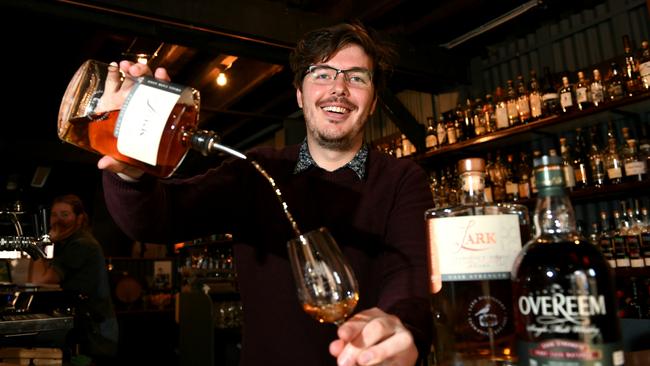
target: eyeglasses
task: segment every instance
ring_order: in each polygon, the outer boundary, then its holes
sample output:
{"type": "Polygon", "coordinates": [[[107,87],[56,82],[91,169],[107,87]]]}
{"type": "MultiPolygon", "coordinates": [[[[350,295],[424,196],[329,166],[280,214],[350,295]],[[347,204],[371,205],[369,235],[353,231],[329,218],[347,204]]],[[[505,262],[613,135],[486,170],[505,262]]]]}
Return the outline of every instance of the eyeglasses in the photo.
{"type": "Polygon", "coordinates": [[[372,72],[364,68],[358,67],[342,70],[326,65],[311,65],[305,74],[310,76],[308,77],[313,83],[321,85],[333,85],[339,74],[343,74],[346,83],[350,86],[360,88],[369,88],[372,84],[372,72]]]}

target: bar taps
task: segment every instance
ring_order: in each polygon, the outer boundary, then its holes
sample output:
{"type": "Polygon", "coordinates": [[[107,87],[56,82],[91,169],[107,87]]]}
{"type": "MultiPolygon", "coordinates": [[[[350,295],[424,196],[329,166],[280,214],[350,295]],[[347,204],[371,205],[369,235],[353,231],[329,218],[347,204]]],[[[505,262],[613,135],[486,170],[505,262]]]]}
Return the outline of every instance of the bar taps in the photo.
{"type": "Polygon", "coordinates": [[[46,255],[41,246],[45,246],[51,244],[49,236],[47,233],[39,236],[38,238],[34,237],[24,236],[22,226],[16,212],[10,211],[0,211],[0,217],[7,216],[12,223],[14,227],[16,234],[15,236],[0,236],[0,251],[24,251],[34,259],[46,258],[46,255]]]}

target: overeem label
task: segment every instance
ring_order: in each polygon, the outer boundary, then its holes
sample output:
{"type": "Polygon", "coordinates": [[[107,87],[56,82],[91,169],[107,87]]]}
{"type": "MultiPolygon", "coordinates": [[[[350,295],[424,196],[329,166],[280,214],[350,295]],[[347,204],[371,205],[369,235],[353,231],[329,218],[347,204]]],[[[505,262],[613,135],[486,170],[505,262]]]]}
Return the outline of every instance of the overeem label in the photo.
{"type": "Polygon", "coordinates": [[[578,294],[571,291],[565,291],[558,285],[552,286],[517,298],[517,305],[519,313],[528,319],[526,329],[532,340],[538,339],[538,342],[518,342],[518,353],[520,357],[520,365],[549,366],[553,365],[572,366],[617,366],[625,364],[623,354],[618,343],[602,343],[603,336],[599,322],[594,320],[596,316],[603,319],[608,312],[606,299],[604,295],[596,294],[578,294]]]}

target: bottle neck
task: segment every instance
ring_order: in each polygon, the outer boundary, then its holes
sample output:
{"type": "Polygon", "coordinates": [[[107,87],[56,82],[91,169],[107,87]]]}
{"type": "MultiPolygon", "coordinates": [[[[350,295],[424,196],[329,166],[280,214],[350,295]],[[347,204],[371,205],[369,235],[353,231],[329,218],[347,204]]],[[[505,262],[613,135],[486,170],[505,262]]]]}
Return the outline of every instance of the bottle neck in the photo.
{"type": "Polygon", "coordinates": [[[481,204],[485,202],[484,187],[485,189],[485,174],[482,172],[473,171],[460,174],[461,182],[461,186],[460,203],[466,205],[477,204],[481,204]]]}
{"type": "Polygon", "coordinates": [[[539,190],[534,215],[534,223],[537,237],[543,234],[549,234],[553,235],[562,234],[577,233],[577,228],[575,214],[571,201],[563,188],[555,187],[548,187],[543,189],[539,190]]]}

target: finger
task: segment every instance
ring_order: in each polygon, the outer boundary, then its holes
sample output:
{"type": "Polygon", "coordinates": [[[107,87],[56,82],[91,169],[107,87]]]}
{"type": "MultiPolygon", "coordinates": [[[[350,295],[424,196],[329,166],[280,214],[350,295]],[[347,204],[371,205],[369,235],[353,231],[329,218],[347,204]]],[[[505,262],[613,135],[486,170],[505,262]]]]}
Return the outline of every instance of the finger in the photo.
{"type": "Polygon", "coordinates": [[[145,173],[139,169],[120,162],[109,156],[104,156],[98,161],[97,166],[99,169],[106,170],[110,171],[114,173],[119,173],[127,176],[133,179],[138,179],[145,173]]]}
{"type": "Polygon", "coordinates": [[[171,79],[166,69],[164,68],[160,68],[160,67],[155,70],[154,76],[156,79],[163,80],[168,82],[172,80],[171,79]]]}
{"type": "Polygon", "coordinates": [[[368,322],[374,318],[383,316],[386,313],[376,308],[371,308],[358,313],[348,320],[338,328],[337,333],[338,337],[344,341],[348,342],[355,338],[362,330],[368,322]]]}
{"type": "Polygon", "coordinates": [[[346,343],[343,341],[339,339],[336,340],[331,342],[329,347],[329,351],[332,356],[337,358],[344,348],[346,343]]]}
{"type": "Polygon", "coordinates": [[[106,80],[105,85],[105,92],[116,92],[120,86],[122,81],[122,77],[119,71],[119,65],[115,62],[111,62],[109,66],[106,80]]]}
{"type": "Polygon", "coordinates": [[[385,317],[376,318],[365,324],[360,333],[349,342],[345,346],[337,358],[339,366],[347,366],[356,365],[362,352],[379,342],[391,336],[394,328],[390,321],[390,317],[383,316],[385,317]]]}
{"type": "Polygon", "coordinates": [[[388,338],[379,343],[360,352],[356,360],[357,364],[362,366],[379,364],[392,359],[397,359],[401,360],[395,364],[399,365],[411,365],[417,358],[417,353],[411,333],[404,329],[398,331],[388,338]],[[398,356],[405,355],[406,359],[398,356]]]}

